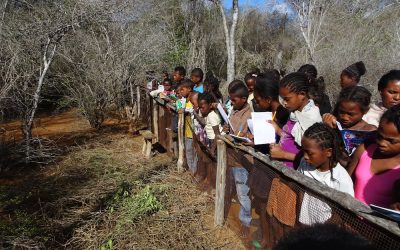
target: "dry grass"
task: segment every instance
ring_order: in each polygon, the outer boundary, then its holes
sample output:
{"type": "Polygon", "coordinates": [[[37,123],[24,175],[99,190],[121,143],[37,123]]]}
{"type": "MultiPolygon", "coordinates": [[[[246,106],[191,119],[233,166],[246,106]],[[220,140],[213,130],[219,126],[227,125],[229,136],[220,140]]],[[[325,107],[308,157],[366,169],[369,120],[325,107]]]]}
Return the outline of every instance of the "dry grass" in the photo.
{"type": "Polygon", "coordinates": [[[213,228],[213,216],[214,204],[210,196],[196,189],[189,175],[175,172],[175,164],[165,154],[158,154],[150,160],[145,160],[141,154],[142,139],[123,134],[106,133],[94,138],[82,145],[76,146],[58,163],[52,167],[48,167],[31,177],[29,182],[23,182],[19,188],[33,194],[12,208],[25,212],[38,228],[32,234],[2,235],[5,240],[1,242],[0,247],[12,248],[91,249],[110,249],[109,241],[114,249],[185,249],[204,248],[208,249],[229,248],[237,249],[243,246],[234,233],[227,228],[217,229],[213,228]]]}

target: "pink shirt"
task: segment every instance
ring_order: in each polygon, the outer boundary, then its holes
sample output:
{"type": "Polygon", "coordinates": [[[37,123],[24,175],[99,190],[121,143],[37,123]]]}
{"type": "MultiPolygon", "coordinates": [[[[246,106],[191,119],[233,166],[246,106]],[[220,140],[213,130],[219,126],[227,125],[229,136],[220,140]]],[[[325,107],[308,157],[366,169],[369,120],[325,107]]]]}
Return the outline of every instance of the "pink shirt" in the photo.
{"type": "Polygon", "coordinates": [[[400,164],[394,168],[383,172],[384,173],[374,174],[371,171],[371,167],[372,157],[374,153],[377,148],[377,144],[371,144],[366,150],[361,156],[361,157],[355,171],[355,198],[368,205],[372,204],[384,207],[388,207],[395,202],[393,196],[393,192],[394,182],[400,178],[400,164]]]}

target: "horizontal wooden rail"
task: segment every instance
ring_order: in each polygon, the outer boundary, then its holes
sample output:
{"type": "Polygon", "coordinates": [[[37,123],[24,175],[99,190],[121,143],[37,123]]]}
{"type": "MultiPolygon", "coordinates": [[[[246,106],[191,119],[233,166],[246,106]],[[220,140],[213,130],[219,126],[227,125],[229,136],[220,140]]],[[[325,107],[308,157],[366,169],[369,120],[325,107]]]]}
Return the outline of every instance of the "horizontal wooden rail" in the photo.
{"type": "Polygon", "coordinates": [[[371,215],[374,214],[370,207],[352,197],[348,194],[343,192],[339,192],[332,188],[328,187],[317,181],[310,178],[305,178],[305,176],[298,172],[286,167],[280,162],[271,160],[269,156],[260,153],[256,153],[253,148],[239,144],[235,144],[230,136],[219,136],[219,140],[224,142],[231,147],[242,151],[253,156],[256,159],[264,163],[263,168],[271,168],[288,178],[299,184],[306,189],[323,197],[351,211],[357,215],[395,234],[400,237],[400,229],[398,224],[390,220],[389,220],[371,215]]]}
{"type": "MultiPolygon", "coordinates": [[[[347,221],[353,225],[357,225],[356,230],[362,230],[365,235],[365,230],[376,230],[371,232],[382,237],[379,241],[381,244],[384,239],[389,239],[395,248],[400,246],[400,241],[397,245],[396,237],[400,239],[400,229],[398,224],[390,220],[375,216],[374,212],[366,205],[355,199],[350,195],[328,187],[317,181],[306,177],[302,174],[286,167],[282,163],[273,160],[267,155],[255,151],[254,148],[234,143],[234,140],[229,136],[217,136],[217,153],[216,166],[217,164],[215,183],[216,189],[214,223],[217,226],[223,226],[227,211],[225,206],[230,197],[225,197],[227,188],[228,178],[227,174],[229,169],[228,163],[229,155],[228,151],[234,149],[240,154],[244,153],[253,157],[258,163],[248,167],[256,167],[266,173],[272,172],[284,180],[296,185],[298,192],[306,192],[331,204],[342,212],[347,221]],[[373,228],[380,228],[379,230],[373,228]]],[[[178,170],[183,170],[184,148],[184,115],[177,112],[175,105],[158,98],[154,98],[153,105],[159,107],[153,108],[152,116],[158,116],[153,118],[153,127],[165,124],[158,120],[160,106],[167,108],[176,116],[178,116],[178,170]]],[[[208,151],[205,146],[199,143],[198,148],[207,162],[215,164],[215,158],[210,156],[208,151]]],[[[374,237],[370,236],[373,241],[374,237]]]]}

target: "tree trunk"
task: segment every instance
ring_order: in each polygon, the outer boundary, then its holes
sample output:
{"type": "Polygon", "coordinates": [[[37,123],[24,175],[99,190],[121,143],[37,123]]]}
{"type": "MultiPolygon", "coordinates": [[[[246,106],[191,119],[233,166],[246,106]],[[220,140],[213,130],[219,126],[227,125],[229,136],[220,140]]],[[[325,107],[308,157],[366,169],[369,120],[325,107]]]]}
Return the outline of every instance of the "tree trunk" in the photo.
{"type": "Polygon", "coordinates": [[[229,31],[227,22],[223,5],[221,1],[218,1],[217,4],[220,10],[221,15],[223,22],[224,33],[227,52],[227,82],[229,83],[234,80],[235,76],[235,35],[238,19],[239,11],[238,0],[233,0],[232,3],[233,3],[232,12],[232,23],[229,31]]]}
{"type": "Polygon", "coordinates": [[[26,163],[30,162],[31,154],[31,144],[33,123],[37,109],[40,97],[41,91],[44,81],[46,75],[54,56],[55,52],[57,48],[57,44],[54,44],[52,49],[49,55],[48,54],[49,47],[52,42],[49,37],[43,53],[43,68],[41,71],[38,82],[33,98],[33,103],[31,108],[24,122],[23,130],[25,137],[25,142],[26,144],[25,149],[26,163]]]}

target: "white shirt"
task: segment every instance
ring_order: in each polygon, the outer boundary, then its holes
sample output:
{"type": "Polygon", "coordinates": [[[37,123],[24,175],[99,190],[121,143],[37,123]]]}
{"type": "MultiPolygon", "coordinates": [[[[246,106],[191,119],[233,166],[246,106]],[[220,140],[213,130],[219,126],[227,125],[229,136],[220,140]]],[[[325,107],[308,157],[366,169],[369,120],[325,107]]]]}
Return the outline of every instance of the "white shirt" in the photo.
{"type": "Polygon", "coordinates": [[[298,171],[309,177],[314,179],[321,183],[339,191],[347,193],[354,197],[354,193],[353,182],[351,178],[345,168],[338,163],[332,170],[332,175],[330,171],[322,172],[309,165],[303,158],[298,169],[298,171]]]}
{"type": "Polygon", "coordinates": [[[373,104],[370,105],[370,108],[368,112],[364,115],[362,119],[369,124],[374,125],[378,128],[379,124],[381,118],[383,114],[387,109],[383,106],[382,102],[379,103],[373,104]]]}
{"type": "Polygon", "coordinates": [[[207,116],[205,119],[206,123],[205,127],[205,131],[207,135],[207,138],[211,140],[215,139],[215,134],[213,128],[215,126],[219,126],[219,131],[222,132],[222,128],[221,123],[222,122],[220,117],[215,111],[211,111],[207,116]]]}

